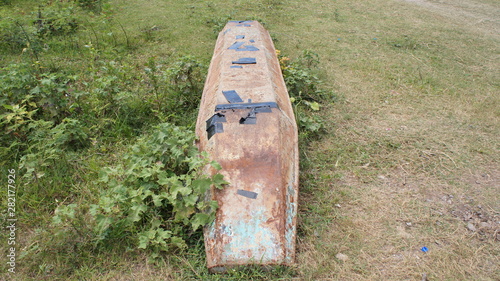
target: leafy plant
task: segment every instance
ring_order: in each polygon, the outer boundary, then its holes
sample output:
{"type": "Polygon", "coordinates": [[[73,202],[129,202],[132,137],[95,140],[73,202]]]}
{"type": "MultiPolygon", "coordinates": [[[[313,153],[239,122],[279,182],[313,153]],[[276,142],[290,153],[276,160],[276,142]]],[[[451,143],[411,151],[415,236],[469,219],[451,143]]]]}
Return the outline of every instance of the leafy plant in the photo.
{"type": "Polygon", "coordinates": [[[295,61],[283,55],[278,51],[278,56],[284,79],[289,93],[291,97],[294,97],[297,102],[304,100],[314,101],[318,102],[326,99],[329,97],[328,93],[321,88],[322,81],[319,78],[315,70],[319,63],[319,55],[306,49],[295,61]]]}
{"type": "Polygon", "coordinates": [[[55,127],[53,122],[41,120],[31,121],[28,125],[27,142],[28,146],[27,153],[20,159],[20,169],[24,169],[24,177],[31,181],[36,181],[55,166],[55,162],[65,162],[67,152],[87,147],[90,143],[90,139],[85,128],[80,121],[73,119],[66,118],[59,124],[55,127]]]}
{"type": "MultiPolygon", "coordinates": [[[[179,58],[172,62],[167,61],[159,62],[152,58],[149,59],[144,70],[147,77],[145,81],[149,87],[151,95],[149,100],[156,115],[162,120],[184,125],[190,125],[186,120],[186,116],[192,116],[196,111],[200,99],[204,84],[203,83],[207,68],[205,64],[192,56],[187,55],[179,58]]],[[[194,120],[194,117],[189,120],[194,120]]]]}
{"type": "MultiPolygon", "coordinates": [[[[113,167],[106,167],[100,171],[99,181],[107,187],[101,194],[97,204],[89,205],[96,245],[103,247],[128,240],[135,248],[151,250],[153,259],[162,252],[177,248],[185,248],[191,234],[214,219],[217,203],[208,199],[207,194],[212,186],[220,189],[226,183],[220,174],[216,173],[210,177],[203,174],[203,170],[209,165],[216,169],[220,169],[218,163],[208,161],[205,154],[200,154],[193,144],[195,139],[194,132],[166,123],[153,127],[153,133],[138,140],[123,157],[123,162],[113,167]]],[[[75,216],[59,215],[68,213],[67,207],[61,207],[54,218],[54,222],[61,224],[70,224],[75,216]]]]}
{"type": "Polygon", "coordinates": [[[206,25],[212,28],[212,30],[215,36],[217,36],[219,33],[225,26],[229,20],[232,20],[233,16],[233,14],[228,14],[230,15],[227,15],[215,18],[211,18],[206,20],[206,25]]]}
{"type": "Polygon", "coordinates": [[[76,32],[80,25],[77,18],[75,14],[75,7],[68,3],[62,2],[57,2],[54,4],[50,4],[43,7],[39,7],[38,11],[34,13],[36,15],[36,19],[33,22],[34,26],[36,27],[38,36],[43,37],[48,37],[52,36],[72,34],[76,32]]]}
{"type": "Polygon", "coordinates": [[[330,100],[332,95],[321,88],[322,83],[319,79],[317,74],[314,73],[320,62],[319,55],[309,50],[304,50],[302,55],[295,60],[291,60],[290,58],[283,55],[277,49],[277,53],[283,75],[291,101],[295,108],[296,119],[299,127],[302,138],[317,137],[324,128],[323,120],[315,113],[321,109],[321,102],[325,102],[330,100]]]}
{"type": "Polygon", "coordinates": [[[167,69],[166,74],[170,81],[170,90],[174,95],[172,98],[177,102],[176,106],[180,106],[186,109],[193,109],[197,107],[200,99],[204,84],[204,78],[207,69],[206,65],[202,63],[192,56],[187,55],[182,57],[175,62],[167,69]]]}
{"type": "Polygon", "coordinates": [[[102,11],[105,0],[73,0],[78,3],[79,6],[87,10],[94,12],[99,13],[102,11]]]}
{"type": "Polygon", "coordinates": [[[15,52],[22,50],[28,43],[27,35],[24,31],[22,27],[15,19],[9,18],[0,18],[0,50],[7,50],[15,52]]]}

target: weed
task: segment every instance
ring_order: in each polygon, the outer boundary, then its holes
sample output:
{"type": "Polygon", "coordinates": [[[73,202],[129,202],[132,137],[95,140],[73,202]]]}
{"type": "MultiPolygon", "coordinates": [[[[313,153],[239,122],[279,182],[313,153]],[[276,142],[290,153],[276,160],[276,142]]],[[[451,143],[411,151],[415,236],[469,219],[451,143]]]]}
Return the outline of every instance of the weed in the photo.
{"type": "Polygon", "coordinates": [[[204,85],[204,77],[207,70],[207,66],[192,56],[183,56],[172,64],[170,66],[166,71],[166,75],[170,80],[170,90],[173,94],[172,100],[176,101],[175,107],[180,107],[186,110],[194,110],[198,105],[204,85]]]}
{"type": "Polygon", "coordinates": [[[21,26],[13,19],[7,18],[0,18],[0,46],[2,50],[8,50],[12,52],[17,52],[23,49],[28,43],[27,37],[21,26]]]}
{"type": "Polygon", "coordinates": [[[315,72],[320,62],[319,55],[309,50],[304,50],[301,56],[294,61],[280,53],[282,52],[277,51],[279,62],[292,104],[293,104],[297,122],[300,130],[300,139],[309,141],[319,137],[324,128],[323,121],[320,116],[314,113],[319,111],[321,106],[320,103],[330,101],[326,98],[332,95],[321,88],[321,82],[315,72]]]}
{"type": "Polygon", "coordinates": [[[221,17],[207,19],[205,24],[212,28],[212,30],[215,36],[217,37],[217,36],[227,23],[228,21],[233,20],[233,14],[229,14],[221,17]]]}
{"type": "Polygon", "coordinates": [[[36,18],[33,23],[36,28],[36,32],[38,36],[43,37],[57,36],[64,35],[73,34],[76,32],[80,25],[75,15],[74,7],[63,2],[59,2],[55,5],[48,5],[44,7],[40,6],[37,12],[35,12],[36,18]]]}
{"type": "Polygon", "coordinates": [[[87,10],[91,11],[95,13],[100,13],[103,9],[103,5],[108,1],[104,0],[75,0],[78,4],[81,7],[87,10]]]}
{"type": "Polygon", "coordinates": [[[162,63],[157,62],[154,58],[150,58],[144,70],[148,79],[148,83],[151,87],[151,91],[153,95],[151,102],[154,107],[154,112],[160,119],[167,120],[176,124],[188,125],[192,125],[192,122],[186,124],[185,116],[192,116],[196,111],[203,88],[204,77],[207,70],[207,66],[192,56],[183,56],[176,59],[172,62],[166,61],[162,63]]]}
{"type": "MultiPolygon", "coordinates": [[[[140,139],[130,148],[130,152],[124,155],[124,163],[113,167],[101,169],[99,181],[108,186],[101,194],[98,204],[89,205],[95,242],[100,247],[109,247],[114,243],[123,243],[119,241],[128,241],[137,248],[151,250],[153,259],[159,257],[160,252],[168,251],[172,248],[186,248],[185,237],[213,220],[217,206],[216,201],[205,201],[206,194],[212,185],[220,189],[225,182],[220,174],[208,177],[202,175],[202,170],[208,163],[206,155],[200,155],[194,144],[194,134],[190,131],[165,123],[153,128],[154,132],[150,135],[140,139]]],[[[75,227],[75,209],[77,205],[73,204],[59,207],[54,218],[54,222],[75,227]]],[[[210,163],[214,168],[221,169],[217,163],[210,163]]]]}
{"type": "Polygon", "coordinates": [[[421,44],[419,43],[413,38],[408,35],[405,35],[401,38],[399,38],[393,41],[389,41],[388,43],[393,47],[405,50],[415,50],[421,46],[421,44]]]}

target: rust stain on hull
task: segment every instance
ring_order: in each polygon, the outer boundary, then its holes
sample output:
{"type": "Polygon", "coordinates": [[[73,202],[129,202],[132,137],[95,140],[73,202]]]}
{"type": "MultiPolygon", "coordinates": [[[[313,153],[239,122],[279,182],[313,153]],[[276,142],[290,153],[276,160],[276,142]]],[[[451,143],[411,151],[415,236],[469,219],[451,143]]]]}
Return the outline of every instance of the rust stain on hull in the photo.
{"type": "Polygon", "coordinates": [[[295,257],[296,221],[298,186],[298,143],[297,128],[290,101],[271,39],[266,30],[257,21],[229,22],[219,35],[205,85],[196,127],[200,150],[205,151],[222,166],[221,172],[230,184],[224,190],[212,190],[211,197],[219,202],[215,223],[205,228],[205,242],[208,268],[213,272],[222,271],[229,267],[252,264],[265,265],[292,265],[295,257]]]}

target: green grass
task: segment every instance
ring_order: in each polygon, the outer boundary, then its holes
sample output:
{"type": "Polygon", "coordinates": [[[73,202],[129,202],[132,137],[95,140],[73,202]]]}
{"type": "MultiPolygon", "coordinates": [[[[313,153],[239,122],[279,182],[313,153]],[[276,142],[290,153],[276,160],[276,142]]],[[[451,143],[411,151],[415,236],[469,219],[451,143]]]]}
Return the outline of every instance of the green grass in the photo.
{"type": "MultiPolygon", "coordinates": [[[[144,120],[133,120],[116,110],[117,120],[99,119],[98,128],[107,128],[107,133],[97,137],[87,149],[67,155],[68,164],[60,163],[43,182],[19,195],[19,262],[15,276],[6,277],[5,254],[0,259],[0,279],[31,280],[300,280],[421,280],[424,273],[431,280],[499,280],[498,259],[500,252],[498,232],[500,171],[498,167],[500,126],[499,103],[499,37],[483,32],[480,24],[463,24],[460,19],[439,14],[403,1],[357,1],[282,0],[232,1],[139,1],[110,0],[109,20],[103,22],[81,14],[89,22],[75,35],[53,39],[49,50],[39,52],[44,67],[76,75],[88,82],[103,73],[102,64],[114,60],[125,70],[116,74],[130,82],[118,84],[120,91],[142,94],[152,99],[153,91],[144,69],[151,57],[167,66],[184,55],[191,55],[208,65],[215,44],[216,30],[232,19],[256,19],[264,23],[281,53],[296,59],[305,50],[312,50],[320,56],[319,75],[326,89],[332,91],[336,101],[325,101],[320,112],[326,126],[326,134],[303,141],[301,148],[301,183],[297,260],[293,268],[277,268],[267,272],[253,267],[221,276],[209,274],[205,266],[201,234],[197,234],[189,250],[164,254],[157,263],[148,263],[148,253],[121,246],[98,250],[80,242],[73,233],[60,234],[50,223],[55,207],[63,202],[96,203],[101,186],[96,180],[99,169],[117,162],[129,144],[149,128],[144,123],[153,123],[168,119],[138,106],[140,99],[128,102],[144,120]],[[430,249],[426,254],[420,250],[424,245],[430,249]],[[477,230],[467,229],[471,223],[477,230]]],[[[25,0],[1,6],[0,15],[14,16],[27,23],[34,1],[25,0]]],[[[1,52],[0,63],[4,66],[11,62],[34,62],[33,53],[18,51],[1,52]]],[[[2,159],[8,168],[17,167],[19,160],[2,159]]],[[[476,1],[499,9],[496,1],[476,1]]],[[[7,244],[1,241],[0,250],[6,254],[7,244]]],[[[0,239],[6,241],[5,231],[0,239]]]]}

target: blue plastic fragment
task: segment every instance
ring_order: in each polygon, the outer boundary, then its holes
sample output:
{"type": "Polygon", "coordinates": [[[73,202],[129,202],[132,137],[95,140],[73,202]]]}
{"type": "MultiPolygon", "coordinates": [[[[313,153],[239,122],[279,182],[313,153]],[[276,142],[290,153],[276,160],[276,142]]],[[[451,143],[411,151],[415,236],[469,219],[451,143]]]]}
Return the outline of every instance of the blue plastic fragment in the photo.
{"type": "Polygon", "coordinates": [[[246,45],[242,48],[238,48],[235,50],[240,51],[259,51],[259,49],[258,48],[251,45],[246,45]]]}
{"type": "Polygon", "coordinates": [[[253,192],[239,189],[237,190],[237,194],[251,199],[256,199],[258,194],[258,193],[253,192]]]}
{"type": "Polygon", "coordinates": [[[244,68],[240,65],[233,65],[231,66],[229,67],[231,68],[244,68]]]}
{"type": "Polygon", "coordinates": [[[262,110],[265,108],[279,108],[276,102],[262,102],[260,103],[249,103],[229,104],[220,104],[216,105],[215,111],[227,110],[246,109],[251,109],[255,108],[257,110],[262,110]]]}
{"type": "Polygon", "coordinates": [[[216,113],[210,118],[206,121],[207,130],[208,139],[209,139],[214,135],[218,133],[224,133],[223,126],[222,122],[226,122],[226,119],[224,115],[219,113],[216,113]]]}
{"type": "Polygon", "coordinates": [[[246,42],[240,41],[232,44],[228,49],[230,49],[238,51],[258,51],[259,49],[251,45],[242,45],[246,42]]]}
{"type": "Polygon", "coordinates": [[[214,125],[218,123],[225,122],[226,122],[226,120],[225,115],[219,113],[215,113],[211,118],[209,118],[206,122],[207,129],[214,125]]]}
{"type": "Polygon", "coordinates": [[[428,252],[428,248],[426,247],[422,247],[421,250],[423,252],[428,252]]]}
{"type": "Polygon", "coordinates": [[[230,28],[226,30],[226,32],[225,30],[223,34],[225,35],[225,34],[231,30],[230,28]]]}
{"type": "Polygon", "coordinates": [[[234,90],[231,90],[227,91],[222,91],[225,97],[229,102],[230,103],[234,103],[243,102],[243,101],[236,91],[234,90]]]}
{"type": "Polygon", "coordinates": [[[257,113],[255,108],[251,110],[246,117],[242,117],[239,121],[240,124],[256,124],[256,113],[257,113]]]}
{"type": "Polygon", "coordinates": [[[260,107],[253,109],[255,113],[271,113],[272,111],[271,107],[260,107]]]}
{"type": "Polygon", "coordinates": [[[207,129],[207,137],[209,141],[211,137],[218,133],[222,133],[224,132],[223,128],[223,124],[221,123],[215,123],[214,125],[208,128],[207,129]]]}
{"type": "Polygon", "coordinates": [[[240,58],[236,61],[232,61],[232,64],[256,64],[256,58],[246,57],[244,58],[240,58]]]}
{"type": "Polygon", "coordinates": [[[251,39],[252,40],[248,40],[250,41],[248,42],[255,43],[255,40],[251,39]]]}
{"type": "Polygon", "coordinates": [[[245,37],[245,35],[236,35],[236,39],[244,39],[245,37]]]}
{"type": "Polygon", "coordinates": [[[232,44],[228,49],[236,49],[236,50],[242,46],[245,42],[236,42],[232,44]]]}
{"type": "Polygon", "coordinates": [[[233,20],[228,22],[237,23],[249,23],[254,22],[252,20],[248,20],[238,21],[233,20]]]}

